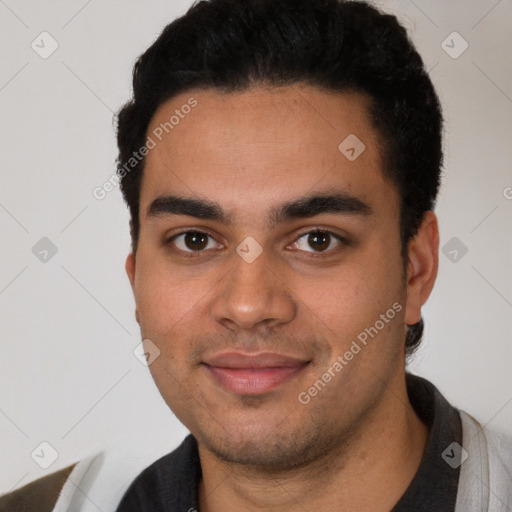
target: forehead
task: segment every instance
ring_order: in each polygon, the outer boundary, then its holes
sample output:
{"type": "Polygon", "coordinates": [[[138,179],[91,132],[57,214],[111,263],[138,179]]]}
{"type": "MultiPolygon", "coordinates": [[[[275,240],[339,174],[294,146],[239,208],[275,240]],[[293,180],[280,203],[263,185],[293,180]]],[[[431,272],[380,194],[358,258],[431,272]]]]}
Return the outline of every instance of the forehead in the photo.
{"type": "Polygon", "coordinates": [[[278,88],[257,88],[237,93],[223,93],[213,89],[188,91],[172,98],[160,106],[151,121],[146,134],[156,142],[146,158],[141,194],[141,213],[156,196],[169,193],[192,197],[211,198],[224,205],[228,211],[244,213],[311,192],[318,188],[325,190],[331,187],[345,191],[377,206],[389,204],[391,195],[397,200],[395,187],[383,176],[377,135],[369,119],[369,98],[359,93],[331,93],[309,86],[291,86],[278,88]]]}

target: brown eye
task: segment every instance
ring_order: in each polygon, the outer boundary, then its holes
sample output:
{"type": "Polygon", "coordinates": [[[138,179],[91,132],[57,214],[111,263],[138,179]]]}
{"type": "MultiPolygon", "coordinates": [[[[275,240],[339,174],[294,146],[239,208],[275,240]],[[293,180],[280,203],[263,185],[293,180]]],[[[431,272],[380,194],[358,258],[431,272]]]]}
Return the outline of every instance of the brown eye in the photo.
{"type": "Polygon", "coordinates": [[[337,249],[346,242],[343,238],[333,232],[321,230],[315,230],[303,234],[293,243],[294,247],[302,251],[312,253],[329,253],[337,249]]]}
{"type": "Polygon", "coordinates": [[[202,252],[206,249],[211,249],[219,246],[211,236],[206,233],[197,231],[188,231],[175,235],[167,242],[173,245],[182,252],[189,253],[197,252],[198,253],[202,252]]]}
{"type": "Polygon", "coordinates": [[[318,251],[323,251],[329,247],[331,239],[331,237],[329,234],[321,232],[317,232],[313,233],[310,233],[308,237],[309,246],[318,251]]]}
{"type": "Polygon", "coordinates": [[[194,250],[200,250],[204,249],[207,245],[208,241],[208,235],[203,233],[195,232],[190,232],[185,234],[184,238],[184,242],[187,248],[194,250]]]}

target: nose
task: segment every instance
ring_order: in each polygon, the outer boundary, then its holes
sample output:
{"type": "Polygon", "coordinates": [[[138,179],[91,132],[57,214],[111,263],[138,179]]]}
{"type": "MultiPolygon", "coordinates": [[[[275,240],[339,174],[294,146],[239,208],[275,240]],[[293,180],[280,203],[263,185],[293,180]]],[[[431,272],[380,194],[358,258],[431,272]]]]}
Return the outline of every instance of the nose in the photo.
{"type": "Polygon", "coordinates": [[[261,326],[268,328],[272,328],[291,322],[295,316],[298,308],[293,298],[291,290],[286,283],[283,275],[272,261],[271,255],[263,251],[255,260],[249,263],[237,254],[233,254],[233,267],[224,280],[217,289],[217,294],[212,303],[212,317],[226,328],[238,330],[243,329],[251,330],[261,326]]]}

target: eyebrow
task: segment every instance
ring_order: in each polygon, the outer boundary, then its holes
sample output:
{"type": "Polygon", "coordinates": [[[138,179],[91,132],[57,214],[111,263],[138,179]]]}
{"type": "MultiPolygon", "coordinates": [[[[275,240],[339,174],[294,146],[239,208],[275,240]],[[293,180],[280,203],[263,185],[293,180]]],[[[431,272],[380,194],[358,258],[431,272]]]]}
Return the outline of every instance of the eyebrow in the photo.
{"type": "MultiPolygon", "coordinates": [[[[267,221],[267,225],[271,229],[282,223],[295,219],[308,218],[323,214],[358,215],[365,217],[374,214],[371,206],[360,199],[345,192],[332,192],[316,193],[285,202],[270,211],[267,221]]],[[[223,210],[219,204],[207,199],[201,199],[182,197],[170,195],[156,197],[148,207],[146,215],[148,219],[166,217],[176,215],[186,215],[201,219],[214,221],[230,225],[233,220],[232,216],[223,210]]]]}

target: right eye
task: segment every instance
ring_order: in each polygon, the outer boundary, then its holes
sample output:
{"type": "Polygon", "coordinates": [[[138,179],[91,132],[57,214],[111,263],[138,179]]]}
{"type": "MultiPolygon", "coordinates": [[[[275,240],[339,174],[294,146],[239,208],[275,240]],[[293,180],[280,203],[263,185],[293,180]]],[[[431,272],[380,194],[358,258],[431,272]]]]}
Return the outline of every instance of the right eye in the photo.
{"type": "Polygon", "coordinates": [[[191,254],[203,252],[208,249],[222,248],[221,244],[216,243],[212,236],[206,233],[198,231],[186,231],[172,236],[165,244],[171,244],[180,251],[191,254]]]}

